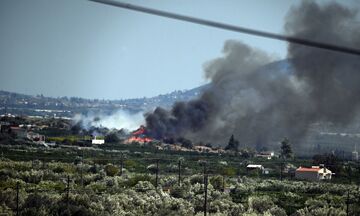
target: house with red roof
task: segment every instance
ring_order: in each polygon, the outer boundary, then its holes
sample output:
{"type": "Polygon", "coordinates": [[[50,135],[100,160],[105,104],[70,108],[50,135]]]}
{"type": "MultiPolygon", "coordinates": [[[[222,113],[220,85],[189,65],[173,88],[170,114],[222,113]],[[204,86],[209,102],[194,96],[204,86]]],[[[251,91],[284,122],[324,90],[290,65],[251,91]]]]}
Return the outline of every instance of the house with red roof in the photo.
{"type": "Polygon", "coordinates": [[[26,138],[27,136],[27,131],[24,129],[17,126],[10,126],[9,130],[8,131],[9,133],[14,135],[18,138],[26,138]]]}
{"type": "Polygon", "coordinates": [[[295,177],[296,179],[313,181],[328,180],[330,180],[333,174],[331,170],[328,169],[323,166],[312,166],[311,168],[303,167],[300,166],[295,172],[295,177]]]}

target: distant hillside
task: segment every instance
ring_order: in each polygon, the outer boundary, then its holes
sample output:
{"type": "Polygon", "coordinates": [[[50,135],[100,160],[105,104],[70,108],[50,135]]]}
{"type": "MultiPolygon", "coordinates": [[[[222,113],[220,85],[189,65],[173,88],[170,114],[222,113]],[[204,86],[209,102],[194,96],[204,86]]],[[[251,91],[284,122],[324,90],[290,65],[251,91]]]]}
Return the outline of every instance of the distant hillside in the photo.
{"type": "Polygon", "coordinates": [[[208,85],[204,85],[193,89],[181,91],[175,91],[167,94],[163,94],[149,98],[142,98],[119,100],[109,100],[87,99],[75,97],[60,97],[56,98],[39,95],[34,96],[4,91],[0,91],[0,114],[9,113],[17,115],[49,116],[54,116],[54,114],[59,117],[70,117],[77,113],[87,113],[88,111],[110,113],[119,109],[123,109],[132,112],[136,112],[146,110],[150,110],[158,106],[166,107],[170,107],[177,101],[187,101],[197,97],[208,85]]]}
{"type": "MultiPolygon", "coordinates": [[[[55,115],[58,117],[72,117],[77,113],[100,112],[106,114],[122,109],[131,112],[148,111],[153,109],[158,106],[169,108],[177,101],[188,101],[199,96],[211,84],[207,84],[193,89],[181,91],[174,91],[167,94],[163,94],[149,98],[141,98],[121,100],[110,100],[88,99],[73,97],[60,97],[56,98],[39,95],[34,96],[4,91],[0,91],[0,115],[7,113],[18,115],[43,116],[53,117],[55,115]]],[[[360,141],[360,117],[357,117],[353,124],[346,127],[337,127],[330,123],[323,122],[312,125],[307,136],[302,145],[308,146],[314,153],[337,152],[345,150],[349,154],[360,141]]],[[[283,60],[268,64],[260,69],[265,72],[280,71],[284,73],[290,74],[294,71],[287,60],[283,60]]]]}
{"type": "MultiPolygon", "coordinates": [[[[117,100],[86,99],[77,97],[48,97],[41,95],[34,96],[5,91],[0,91],[0,115],[7,113],[18,115],[43,116],[71,117],[77,113],[98,112],[109,113],[122,109],[132,112],[146,111],[151,110],[158,106],[169,108],[177,101],[188,101],[199,96],[204,89],[208,88],[210,84],[207,84],[202,86],[188,90],[179,91],[179,90],[166,94],[162,94],[154,97],[117,100]]],[[[281,60],[264,66],[261,70],[265,71],[279,70],[285,73],[291,73],[291,69],[287,60],[281,60]]]]}

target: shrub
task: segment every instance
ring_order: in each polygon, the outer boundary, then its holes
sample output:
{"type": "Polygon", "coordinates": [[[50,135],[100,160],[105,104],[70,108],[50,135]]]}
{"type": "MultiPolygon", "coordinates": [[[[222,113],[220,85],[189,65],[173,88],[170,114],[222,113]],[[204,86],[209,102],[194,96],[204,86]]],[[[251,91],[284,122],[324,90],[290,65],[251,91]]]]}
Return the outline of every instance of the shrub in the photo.
{"type": "Polygon", "coordinates": [[[148,181],[139,181],[135,186],[135,190],[139,192],[145,192],[150,190],[154,190],[156,188],[148,181]]]}
{"type": "Polygon", "coordinates": [[[151,176],[147,175],[142,175],[138,174],[140,175],[135,175],[129,178],[127,182],[126,181],[126,186],[130,187],[134,187],[139,181],[147,181],[152,182],[152,180],[151,176]]]}
{"type": "Polygon", "coordinates": [[[263,213],[268,210],[269,210],[274,207],[275,207],[275,205],[272,200],[269,196],[250,196],[248,200],[249,211],[253,211],[257,213],[263,213]]]}
{"type": "Polygon", "coordinates": [[[218,190],[222,190],[224,185],[225,185],[225,182],[222,181],[226,181],[225,180],[223,176],[216,175],[218,176],[214,176],[210,178],[210,183],[214,188],[214,189],[218,190]]]}
{"type": "Polygon", "coordinates": [[[189,187],[183,186],[185,185],[181,186],[175,185],[170,192],[170,195],[175,198],[186,198],[188,195],[189,187]]]}
{"type": "Polygon", "coordinates": [[[106,165],[104,169],[106,173],[107,176],[111,176],[112,177],[118,174],[119,172],[119,168],[113,165],[109,164],[107,165],[106,165]]]}
{"type": "Polygon", "coordinates": [[[233,202],[237,203],[241,203],[246,201],[248,197],[252,192],[252,188],[243,184],[238,184],[237,186],[230,191],[230,195],[233,201],[233,202]]]}
{"type": "Polygon", "coordinates": [[[203,176],[201,175],[194,175],[190,177],[190,183],[193,185],[199,183],[199,184],[203,184],[203,176]]]}

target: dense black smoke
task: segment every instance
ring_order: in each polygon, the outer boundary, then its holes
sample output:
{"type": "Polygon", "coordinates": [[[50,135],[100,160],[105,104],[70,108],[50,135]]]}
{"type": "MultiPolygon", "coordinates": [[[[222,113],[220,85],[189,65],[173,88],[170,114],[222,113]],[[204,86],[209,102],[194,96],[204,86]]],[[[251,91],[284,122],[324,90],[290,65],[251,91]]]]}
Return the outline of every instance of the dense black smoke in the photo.
{"type": "MultiPolygon", "coordinates": [[[[310,124],[320,121],[331,121],[337,123],[347,123],[358,109],[360,93],[360,57],[296,45],[289,44],[289,61],[285,61],[268,64],[273,61],[272,57],[261,51],[250,47],[240,42],[231,40],[225,43],[223,52],[224,56],[207,63],[205,67],[205,76],[211,80],[210,86],[198,99],[188,102],[179,102],[170,110],[158,108],[152,113],[146,116],[147,127],[151,135],[157,138],[170,137],[186,137],[196,141],[210,142],[214,144],[224,145],[232,133],[240,141],[240,145],[250,145],[260,147],[279,140],[286,136],[299,141],[306,133],[310,124]]],[[[300,6],[291,9],[287,18],[285,30],[290,35],[302,38],[354,47],[360,47],[360,38],[359,29],[355,22],[356,12],[335,3],[321,6],[314,2],[304,1],[300,6]]]]}
{"type": "MultiPolygon", "coordinates": [[[[317,120],[330,121],[334,123],[348,123],[354,116],[354,112],[358,111],[360,102],[360,56],[349,55],[291,44],[288,49],[288,54],[295,69],[296,76],[301,80],[307,83],[309,94],[309,99],[308,104],[312,105],[308,116],[312,121],[317,120]]],[[[304,1],[300,7],[292,9],[289,14],[285,28],[288,34],[307,39],[350,47],[360,48],[360,25],[357,21],[357,11],[346,8],[338,4],[333,3],[321,6],[312,1],[304,1]]]]}

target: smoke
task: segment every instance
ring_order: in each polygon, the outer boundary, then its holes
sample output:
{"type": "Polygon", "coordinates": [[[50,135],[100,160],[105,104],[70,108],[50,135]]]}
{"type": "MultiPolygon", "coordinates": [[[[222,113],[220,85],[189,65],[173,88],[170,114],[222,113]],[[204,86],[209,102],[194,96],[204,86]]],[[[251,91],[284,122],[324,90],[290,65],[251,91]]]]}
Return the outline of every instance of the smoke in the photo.
{"type": "Polygon", "coordinates": [[[210,87],[206,90],[200,98],[187,102],[176,103],[172,109],[168,111],[158,107],[153,113],[147,115],[146,120],[149,132],[157,138],[162,137],[173,137],[184,136],[196,141],[210,142],[214,144],[224,144],[232,133],[243,143],[252,144],[256,142],[265,142],[272,135],[284,136],[287,131],[292,131],[290,126],[295,110],[302,102],[295,98],[302,98],[301,84],[281,68],[274,67],[267,65],[275,59],[258,49],[252,48],[238,41],[229,40],[225,44],[223,51],[224,56],[209,62],[204,66],[205,74],[211,81],[210,87]]]}
{"type": "MultiPolygon", "coordinates": [[[[275,59],[260,50],[248,46],[238,41],[230,40],[225,42],[223,56],[206,63],[204,67],[205,75],[211,81],[210,86],[199,98],[188,102],[180,102],[175,104],[171,110],[167,110],[157,107],[154,112],[146,114],[146,123],[150,135],[156,138],[173,137],[186,137],[196,141],[210,142],[216,145],[224,145],[233,133],[239,140],[241,145],[261,147],[270,143],[274,143],[286,136],[298,143],[305,136],[311,124],[321,121],[329,121],[339,124],[348,124],[359,108],[360,96],[360,61],[359,57],[291,44],[288,48],[289,60],[270,64],[275,59]]],[[[290,10],[286,20],[285,31],[290,35],[302,38],[360,48],[360,37],[358,24],[354,22],[357,12],[346,8],[336,3],[320,5],[312,1],[304,1],[299,5],[290,10]]]]}
{"type": "MultiPolygon", "coordinates": [[[[360,98],[360,58],[357,56],[349,55],[291,44],[289,44],[288,50],[288,54],[295,69],[296,76],[300,79],[308,84],[309,94],[309,102],[312,106],[308,117],[316,121],[328,121],[339,124],[348,124],[353,118],[359,108],[360,98]]],[[[300,6],[291,10],[287,18],[285,29],[288,34],[303,38],[350,47],[355,47],[360,48],[360,23],[356,22],[357,16],[357,11],[347,8],[336,3],[327,4],[322,6],[312,1],[304,1],[300,6]]]]}
{"type": "Polygon", "coordinates": [[[78,114],[73,117],[74,124],[80,124],[84,129],[88,130],[92,127],[96,127],[99,128],[103,127],[111,129],[120,129],[135,130],[141,125],[145,123],[144,120],[143,113],[138,113],[132,114],[123,110],[119,110],[111,114],[96,113],[89,113],[85,115],[81,114],[78,114]]]}

